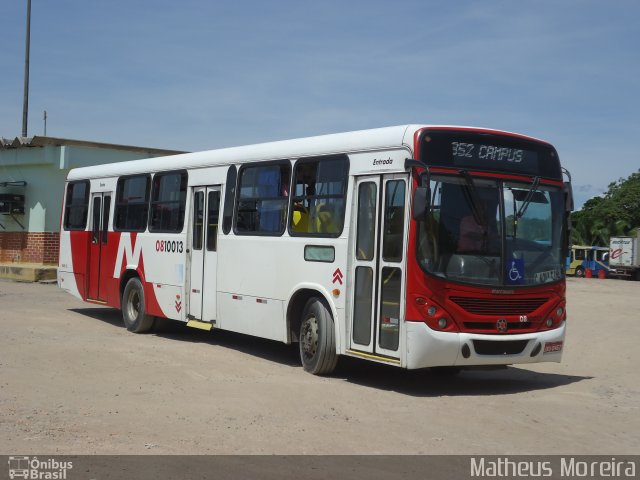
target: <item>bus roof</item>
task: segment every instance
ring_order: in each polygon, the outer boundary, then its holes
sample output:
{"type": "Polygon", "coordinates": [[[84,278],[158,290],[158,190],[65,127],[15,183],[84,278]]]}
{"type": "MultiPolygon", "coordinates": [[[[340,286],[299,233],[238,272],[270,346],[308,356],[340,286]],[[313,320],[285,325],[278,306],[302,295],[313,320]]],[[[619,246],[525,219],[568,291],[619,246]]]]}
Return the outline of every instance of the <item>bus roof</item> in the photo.
{"type": "Polygon", "coordinates": [[[370,151],[406,148],[413,150],[413,136],[416,131],[425,128],[449,128],[512,135],[536,141],[542,140],[506,131],[461,126],[408,124],[404,125],[325,135],[257,144],[145,159],[77,168],[70,171],[68,177],[69,181],[93,178],[100,178],[151,172],[205,167],[209,166],[252,162],[261,160],[294,159],[304,157],[363,151],[370,151]]]}

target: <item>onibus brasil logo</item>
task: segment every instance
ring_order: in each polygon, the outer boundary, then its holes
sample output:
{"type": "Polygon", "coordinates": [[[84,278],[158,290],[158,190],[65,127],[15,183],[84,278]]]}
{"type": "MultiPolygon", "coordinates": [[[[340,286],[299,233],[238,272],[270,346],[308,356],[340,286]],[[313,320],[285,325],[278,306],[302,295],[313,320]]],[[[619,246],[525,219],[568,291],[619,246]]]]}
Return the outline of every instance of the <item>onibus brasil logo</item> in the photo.
{"type": "Polygon", "coordinates": [[[22,456],[9,456],[8,462],[9,468],[9,475],[10,479],[23,478],[23,479],[54,480],[63,480],[67,479],[67,471],[73,468],[72,462],[68,461],[59,461],[55,459],[49,458],[45,460],[40,460],[36,457],[22,456]]]}

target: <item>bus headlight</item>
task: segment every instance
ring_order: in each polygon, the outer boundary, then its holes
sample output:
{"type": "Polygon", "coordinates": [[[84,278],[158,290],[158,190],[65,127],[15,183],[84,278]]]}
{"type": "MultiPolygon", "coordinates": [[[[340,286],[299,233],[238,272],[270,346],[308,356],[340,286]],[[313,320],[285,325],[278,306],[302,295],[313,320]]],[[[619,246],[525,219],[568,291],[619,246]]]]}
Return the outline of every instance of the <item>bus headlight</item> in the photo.
{"type": "Polygon", "coordinates": [[[436,314],[437,310],[438,309],[434,306],[430,306],[427,310],[427,314],[430,316],[434,316],[436,314]]]}
{"type": "Polygon", "coordinates": [[[443,329],[447,327],[448,323],[446,318],[441,318],[438,320],[438,324],[439,328],[443,329]]]}
{"type": "Polygon", "coordinates": [[[553,320],[552,318],[548,318],[546,321],[546,325],[547,327],[551,327],[553,324],[553,320]]]}
{"type": "Polygon", "coordinates": [[[562,314],[564,313],[564,309],[562,307],[558,307],[555,312],[557,317],[560,318],[561,318],[562,314]]]}

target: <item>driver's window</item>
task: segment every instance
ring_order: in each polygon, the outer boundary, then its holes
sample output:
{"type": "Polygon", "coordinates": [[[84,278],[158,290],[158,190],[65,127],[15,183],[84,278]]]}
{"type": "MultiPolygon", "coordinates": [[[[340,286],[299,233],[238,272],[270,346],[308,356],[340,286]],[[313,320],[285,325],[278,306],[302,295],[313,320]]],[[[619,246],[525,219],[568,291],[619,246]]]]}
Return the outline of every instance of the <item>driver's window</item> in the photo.
{"type": "Polygon", "coordinates": [[[504,197],[506,232],[507,236],[524,239],[545,245],[551,245],[552,239],[551,204],[549,191],[537,190],[530,193],[527,187],[506,184],[504,190],[504,197]]]}

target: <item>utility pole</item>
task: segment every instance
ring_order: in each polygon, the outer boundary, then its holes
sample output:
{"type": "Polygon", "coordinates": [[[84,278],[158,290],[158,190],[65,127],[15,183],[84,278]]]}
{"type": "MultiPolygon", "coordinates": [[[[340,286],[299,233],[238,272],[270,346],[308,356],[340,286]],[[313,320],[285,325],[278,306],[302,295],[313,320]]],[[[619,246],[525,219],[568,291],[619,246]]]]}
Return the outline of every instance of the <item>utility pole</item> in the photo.
{"type": "Polygon", "coordinates": [[[31,0],[27,0],[27,13],[26,36],[25,61],[24,88],[23,109],[22,132],[22,137],[27,137],[28,104],[29,84],[29,68],[30,46],[30,31],[31,9],[31,0]]]}

